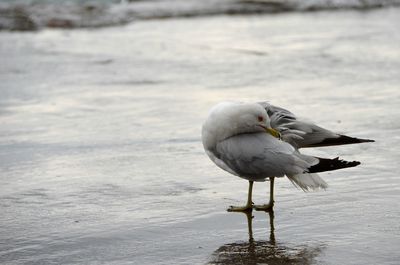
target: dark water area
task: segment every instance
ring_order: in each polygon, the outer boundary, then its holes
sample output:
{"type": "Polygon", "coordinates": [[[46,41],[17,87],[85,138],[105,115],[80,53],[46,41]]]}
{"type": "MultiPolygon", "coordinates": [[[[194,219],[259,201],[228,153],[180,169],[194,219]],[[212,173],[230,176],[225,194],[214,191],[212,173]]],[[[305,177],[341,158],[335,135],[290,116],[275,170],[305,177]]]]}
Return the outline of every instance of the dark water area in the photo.
{"type": "MultiPolygon", "coordinates": [[[[365,12],[350,10],[297,13],[293,12],[271,15],[221,16],[137,21],[123,26],[88,29],[43,29],[39,31],[21,32],[1,31],[0,38],[0,264],[333,264],[398,264],[400,259],[400,212],[398,204],[400,197],[399,165],[400,155],[397,148],[400,138],[400,33],[398,8],[382,8],[365,12]],[[284,178],[276,179],[276,204],[273,216],[263,212],[253,212],[253,219],[243,214],[226,212],[227,206],[241,204],[246,200],[247,182],[218,169],[205,155],[200,139],[201,126],[211,106],[223,100],[259,101],[267,100],[334,131],[357,137],[376,139],[375,143],[303,150],[310,155],[362,161],[359,167],[320,174],[330,186],[326,191],[303,193],[284,178]]],[[[268,197],[268,183],[255,183],[254,203],[265,203],[268,197]]]]}
{"type": "Polygon", "coordinates": [[[269,217],[269,238],[266,233],[265,236],[269,240],[255,240],[253,233],[253,220],[254,216],[252,211],[243,212],[242,214],[246,215],[249,238],[247,241],[241,241],[223,245],[216,250],[212,255],[211,261],[207,264],[291,264],[315,264],[317,255],[320,255],[323,250],[323,246],[311,247],[306,245],[294,246],[286,246],[286,245],[276,241],[274,219],[274,212],[272,210],[264,213],[269,217]]]}
{"type": "Polygon", "coordinates": [[[93,28],[119,25],[142,20],[213,16],[218,15],[235,15],[268,14],[287,12],[303,12],[327,10],[370,10],[380,8],[395,7],[400,5],[400,0],[309,0],[305,1],[301,0],[184,0],[105,0],[98,1],[88,0],[69,0],[65,1],[47,0],[3,0],[0,4],[0,30],[25,31],[32,31],[47,28],[93,28]]]}

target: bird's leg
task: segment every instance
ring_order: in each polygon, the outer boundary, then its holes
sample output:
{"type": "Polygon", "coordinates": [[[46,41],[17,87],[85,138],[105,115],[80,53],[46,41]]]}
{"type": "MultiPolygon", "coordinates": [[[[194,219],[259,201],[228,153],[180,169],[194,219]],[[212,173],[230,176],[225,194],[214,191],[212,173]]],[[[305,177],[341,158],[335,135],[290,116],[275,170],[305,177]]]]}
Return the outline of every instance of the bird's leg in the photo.
{"type": "Polygon", "coordinates": [[[253,203],[252,202],[252,197],[253,181],[249,181],[249,185],[248,194],[247,204],[244,206],[231,206],[226,210],[229,212],[240,212],[252,210],[253,203]]]}
{"type": "Polygon", "coordinates": [[[249,243],[253,243],[254,242],[252,226],[252,220],[254,216],[252,214],[252,210],[250,211],[246,211],[245,213],[247,218],[248,228],[249,239],[249,243]]]}
{"type": "Polygon", "coordinates": [[[275,236],[274,229],[275,231],[274,222],[274,212],[272,208],[268,211],[268,213],[270,221],[270,243],[274,245],[276,244],[275,236]]]}
{"type": "Polygon", "coordinates": [[[260,211],[267,211],[272,210],[274,203],[274,178],[276,177],[270,177],[270,197],[269,202],[268,204],[260,205],[254,205],[254,209],[260,211]]]}

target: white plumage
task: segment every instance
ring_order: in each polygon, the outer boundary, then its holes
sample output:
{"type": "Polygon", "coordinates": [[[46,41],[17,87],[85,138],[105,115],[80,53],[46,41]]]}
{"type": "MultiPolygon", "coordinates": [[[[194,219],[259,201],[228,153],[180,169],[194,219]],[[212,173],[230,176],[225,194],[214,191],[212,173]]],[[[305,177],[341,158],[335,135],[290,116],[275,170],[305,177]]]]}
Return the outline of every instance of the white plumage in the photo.
{"type": "MultiPolygon", "coordinates": [[[[205,151],[210,158],[217,166],[230,173],[250,181],[249,196],[248,204],[244,207],[238,207],[242,210],[252,207],[251,192],[253,181],[263,181],[277,177],[287,176],[294,185],[304,190],[312,190],[320,188],[327,189],[327,183],[314,172],[331,170],[359,165],[359,162],[348,162],[336,159],[323,159],[301,154],[297,149],[303,147],[322,146],[363,142],[372,140],[359,139],[337,134],[309,122],[299,120],[290,112],[282,108],[276,107],[265,102],[255,103],[222,102],[211,109],[208,117],[202,126],[202,140],[205,151]],[[275,138],[279,134],[281,139],[275,138]]],[[[272,207],[273,200],[271,196],[268,207],[272,207]]],[[[271,187],[271,194],[273,187],[273,181],[271,187]]],[[[231,210],[236,210],[235,206],[231,210]]]]}

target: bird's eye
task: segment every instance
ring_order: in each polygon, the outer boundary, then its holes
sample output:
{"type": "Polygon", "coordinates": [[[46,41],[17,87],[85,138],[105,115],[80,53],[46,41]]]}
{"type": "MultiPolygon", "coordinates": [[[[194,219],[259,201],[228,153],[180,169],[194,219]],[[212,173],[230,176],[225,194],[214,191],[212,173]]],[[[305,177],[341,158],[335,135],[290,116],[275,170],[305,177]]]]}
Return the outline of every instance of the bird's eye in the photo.
{"type": "Polygon", "coordinates": [[[258,121],[261,122],[265,119],[261,116],[258,116],[258,121]]]}

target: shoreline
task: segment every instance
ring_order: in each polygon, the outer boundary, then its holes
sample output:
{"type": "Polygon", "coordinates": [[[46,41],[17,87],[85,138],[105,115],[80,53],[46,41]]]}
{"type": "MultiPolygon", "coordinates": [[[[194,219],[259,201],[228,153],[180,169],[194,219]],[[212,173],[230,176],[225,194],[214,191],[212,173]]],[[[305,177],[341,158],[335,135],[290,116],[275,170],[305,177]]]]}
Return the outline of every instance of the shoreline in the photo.
{"type": "Polygon", "coordinates": [[[361,1],[351,1],[347,3],[340,1],[319,1],[309,4],[299,1],[244,0],[240,1],[226,0],[210,0],[203,3],[192,0],[172,0],[168,1],[139,1],[115,3],[102,3],[84,2],[80,4],[71,2],[65,4],[39,3],[28,4],[20,3],[0,3],[0,31],[35,31],[47,28],[71,29],[80,28],[97,28],[124,25],[137,21],[142,21],[159,19],[209,17],[223,15],[234,15],[280,14],[289,12],[302,13],[324,11],[329,11],[333,12],[349,10],[367,11],[383,8],[395,8],[400,6],[400,1],[396,0],[387,1],[379,0],[365,2],[361,1]]]}
{"type": "MultiPolygon", "coordinates": [[[[220,16],[197,19],[156,20],[97,30],[73,30],[47,29],[42,31],[2,33],[0,83],[0,208],[0,264],[44,263],[67,264],[141,264],[145,265],[226,263],[240,252],[245,256],[253,250],[257,258],[277,254],[301,264],[372,264],[395,265],[399,259],[400,232],[398,204],[400,193],[398,177],[400,155],[396,148],[400,132],[400,90],[399,9],[381,9],[370,12],[354,12],[288,13],[271,16],[220,16]],[[276,199],[272,242],[270,217],[262,212],[254,212],[252,227],[254,244],[249,243],[247,216],[242,214],[225,212],[227,207],[245,202],[247,194],[247,181],[230,175],[215,167],[205,154],[200,139],[200,128],[211,106],[228,99],[246,101],[267,100],[334,131],[357,137],[375,139],[376,143],[304,150],[307,154],[361,161],[361,165],[355,168],[320,174],[330,186],[326,191],[305,193],[297,189],[285,178],[276,179],[276,199]]],[[[254,203],[261,203],[267,200],[268,183],[256,183],[254,187],[254,203]]]]}

